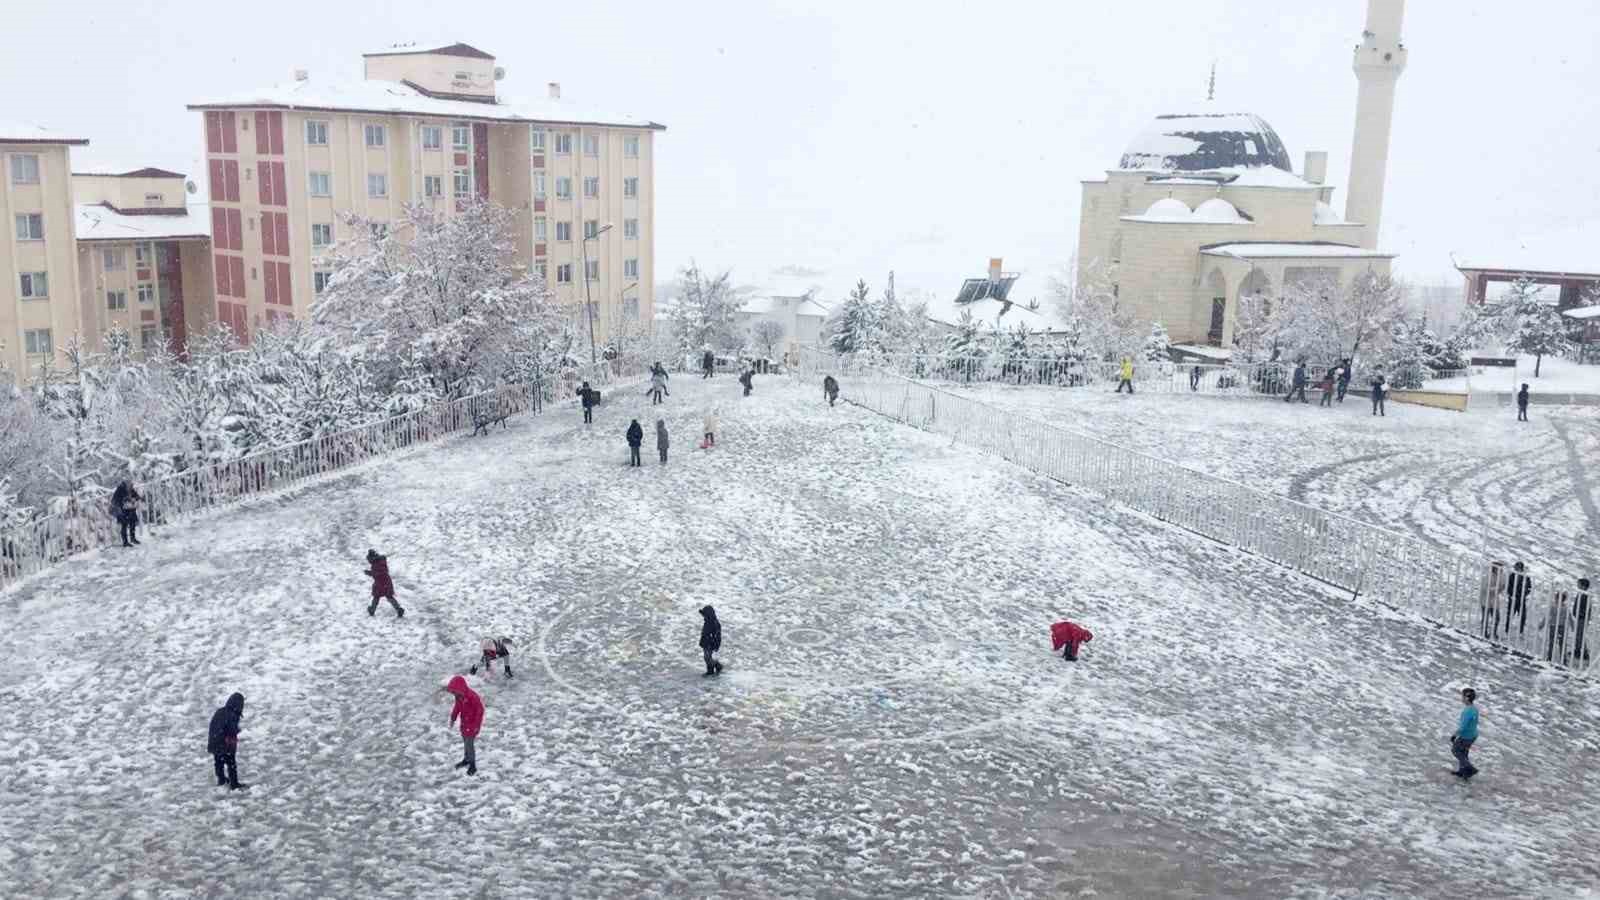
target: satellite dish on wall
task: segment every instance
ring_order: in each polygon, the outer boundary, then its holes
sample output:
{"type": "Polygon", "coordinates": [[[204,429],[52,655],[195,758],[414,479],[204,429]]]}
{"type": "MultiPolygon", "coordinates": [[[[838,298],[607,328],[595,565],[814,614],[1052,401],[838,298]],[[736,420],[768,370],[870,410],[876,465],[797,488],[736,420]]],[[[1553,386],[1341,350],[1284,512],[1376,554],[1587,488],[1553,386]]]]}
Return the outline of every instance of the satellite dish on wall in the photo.
{"type": "Polygon", "coordinates": [[[494,70],[494,81],[502,81],[506,76],[506,68],[497,66],[494,70]]]}
{"type": "Polygon", "coordinates": [[[188,194],[192,195],[197,192],[197,184],[192,180],[186,180],[185,185],[185,189],[188,194]]]}

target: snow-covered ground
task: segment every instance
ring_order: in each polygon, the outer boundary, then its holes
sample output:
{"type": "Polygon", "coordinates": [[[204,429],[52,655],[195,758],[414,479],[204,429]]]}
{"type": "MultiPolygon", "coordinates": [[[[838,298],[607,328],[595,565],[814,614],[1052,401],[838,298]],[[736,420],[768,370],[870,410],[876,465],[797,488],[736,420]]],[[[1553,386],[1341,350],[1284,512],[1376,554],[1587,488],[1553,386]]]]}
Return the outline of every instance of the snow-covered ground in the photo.
{"type": "MultiPolygon", "coordinates": [[[[1550,357],[1539,361],[1531,356],[1519,357],[1516,368],[1483,368],[1470,376],[1470,390],[1473,394],[1486,393],[1515,393],[1524,382],[1529,385],[1531,393],[1567,394],[1571,393],[1600,395],[1600,365],[1588,365],[1557,357],[1550,357]],[[1534,375],[1536,368],[1540,375],[1534,375]]],[[[1466,379],[1450,379],[1451,383],[1466,379]]]]}
{"type": "Polygon", "coordinates": [[[1514,410],[1485,409],[1462,413],[1389,402],[1386,417],[1373,417],[1368,399],[1354,395],[1330,409],[1320,408],[1314,391],[1309,405],[1261,399],[1233,403],[1201,395],[1115,394],[1108,389],[940,385],[957,392],[1041,421],[1073,429],[1228,479],[1281,494],[1378,525],[1415,534],[1435,544],[1482,551],[1583,572],[1600,560],[1600,514],[1595,507],[1600,495],[1600,408],[1535,407],[1527,423],[1517,423],[1514,410]]]}
{"type": "MultiPolygon", "coordinates": [[[[1351,605],[1268,565],[858,409],[822,406],[817,387],[763,378],[747,400],[731,379],[678,379],[664,411],[677,445],[669,467],[625,468],[625,416],[652,412],[634,396],[601,410],[590,434],[576,415],[524,418],[490,437],[457,440],[309,489],[167,528],[135,551],[98,551],[0,598],[0,883],[6,896],[480,897],[485,896],[1572,896],[1594,885],[1596,691],[1369,605],[1351,605]],[[516,680],[474,678],[487,705],[476,779],[450,769],[460,751],[439,686],[474,657],[479,637],[504,631],[518,641],[516,680]],[[207,717],[235,689],[247,695],[240,758],[245,796],[217,791],[203,747],[207,717]],[[1475,783],[1455,783],[1446,746],[1463,684],[1479,688],[1484,722],[1475,783]],[[369,546],[388,552],[407,618],[367,617],[362,555],[369,546]],[[700,678],[697,607],[711,602],[724,620],[726,675],[700,678]],[[1069,615],[1097,634],[1076,665],[1048,654],[1048,623],[1069,615]],[[692,449],[704,409],[723,409],[719,448],[692,449]]],[[[1235,456],[1249,425],[1220,425],[1215,437],[1140,397],[1117,414],[1097,399],[1101,425],[1168,433],[1178,456],[1235,456]]],[[[1210,402],[1211,409],[1256,416],[1249,404],[1210,402]]]]}

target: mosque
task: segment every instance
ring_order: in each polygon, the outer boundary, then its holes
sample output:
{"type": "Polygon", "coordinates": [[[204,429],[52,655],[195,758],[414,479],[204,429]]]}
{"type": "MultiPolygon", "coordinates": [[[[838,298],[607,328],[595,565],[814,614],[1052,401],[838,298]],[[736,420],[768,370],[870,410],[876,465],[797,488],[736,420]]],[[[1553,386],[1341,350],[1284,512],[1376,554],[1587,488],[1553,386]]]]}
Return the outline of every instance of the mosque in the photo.
{"type": "Polygon", "coordinates": [[[1408,53],[1400,38],[1404,0],[1368,0],[1366,27],[1355,51],[1354,68],[1359,87],[1350,176],[1343,215],[1333,207],[1334,187],[1326,182],[1327,152],[1307,152],[1297,174],[1282,140],[1267,122],[1254,114],[1161,115],[1127,147],[1118,165],[1102,179],[1083,182],[1078,252],[1080,281],[1104,270],[1139,321],[1162,321],[1175,343],[1230,348],[1239,297],[1255,294],[1276,295],[1285,285],[1306,278],[1332,276],[1345,285],[1361,271],[1388,272],[1393,255],[1377,249],[1395,90],[1408,53]]]}

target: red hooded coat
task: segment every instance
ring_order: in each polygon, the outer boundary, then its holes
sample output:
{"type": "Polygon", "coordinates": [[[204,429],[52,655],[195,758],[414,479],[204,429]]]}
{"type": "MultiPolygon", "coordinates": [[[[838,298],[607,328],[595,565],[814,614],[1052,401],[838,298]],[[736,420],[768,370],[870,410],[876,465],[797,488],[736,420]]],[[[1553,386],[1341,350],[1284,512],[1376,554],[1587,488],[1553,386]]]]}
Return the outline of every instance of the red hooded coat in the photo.
{"type": "Polygon", "coordinates": [[[456,697],[450,716],[450,723],[454,724],[459,716],[460,722],[460,732],[463,737],[475,738],[479,732],[484,714],[484,707],[478,694],[471,690],[463,676],[455,675],[448,684],[446,690],[456,697]]]}
{"type": "Polygon", "coordinates": [[[1093,635],[1090,631],[1070,621],[1062,621],[1052,624],[1051,629],[1052,646],[1053,650],[1060,650],[1067,642],[1082,643],[1092,640],[1093,635]]]}
{"type": "Polygon", "coordinates": [[[394,597],[394,588],[387,564],[387,558],[383,556],[377,556],[369,560],[369,568],[367,572],[373,581],[371,590],[373,599],[389,597],[394,597]]]}

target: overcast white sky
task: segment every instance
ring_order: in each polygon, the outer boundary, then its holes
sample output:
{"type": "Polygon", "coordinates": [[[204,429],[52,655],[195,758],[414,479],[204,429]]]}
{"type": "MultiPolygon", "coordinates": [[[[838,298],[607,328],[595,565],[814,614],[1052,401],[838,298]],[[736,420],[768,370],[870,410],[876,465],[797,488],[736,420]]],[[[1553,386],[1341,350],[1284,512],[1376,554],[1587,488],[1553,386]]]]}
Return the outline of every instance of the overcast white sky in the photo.
{"type": "MultiPolygon", "coordinates": [[[[279,0],[247,15],[231,4],[185,0],[13,4],[6,12],[7,53],[0,57],[0,116],[82,134],[93,141],[81,160],[200,171],[201,125],[185,102],[288,80],[298,66],[318,76],[359,77],[362,50],[416,37],[461,40],[495,54],[509,73],[502,94],[532,98],[556,80],[573,101],[648,116],[669,126],[657,141],[657,255],[662,279],[690,257],[755,283],[783,264],[818,269],[832,299],[860,274],[878,287],[892,268],[901,287],[947,295],[995,254],[1024,275],[1017,296],[1043,295],[1047,274],[1074,252],[1081,180],[1098,176],[1154,114],[1202,110],[1208,66],[1219,61],[1217,111],[1251,111],[1275,125],[1298,168],[1306,149],[1328,150],[1338,209],[1343,207],[1356,88],[1349,61],[1364,22],[1365,0],[1096,3],[1003,0],[904,3],[867,0],[620,3],[481,2],[453,7],[430,0],[279,0]]],[[[1383,229],[1383,245],[1401,254],[1396,267],[1421,282],[1454,278],[1448,254],[1600,219],[1600,67],[1595,48],[1600,12],[1590,0],[1410,0],[1403,33],[1412,55],[1399,89],[1383,229]]]]}

